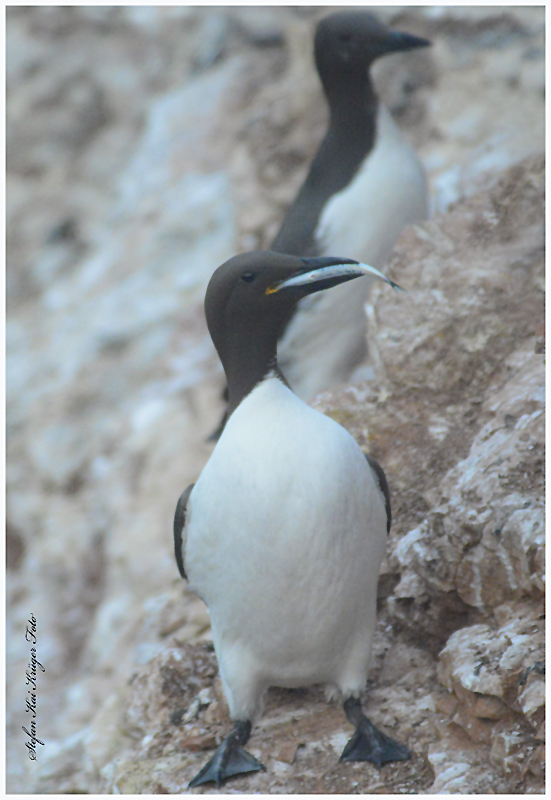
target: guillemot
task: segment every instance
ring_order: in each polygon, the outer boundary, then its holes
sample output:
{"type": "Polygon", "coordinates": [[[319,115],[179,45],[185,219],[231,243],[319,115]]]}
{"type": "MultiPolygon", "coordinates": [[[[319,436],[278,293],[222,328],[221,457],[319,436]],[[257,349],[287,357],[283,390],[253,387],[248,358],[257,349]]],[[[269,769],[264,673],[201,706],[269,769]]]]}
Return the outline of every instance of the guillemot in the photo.
{"type": "MultiPolygon", "coordinates": [[[[376,93],[369,71],[375,61],[384,55],[430,46],[428,40],[406,33],[391,30],[365,11],[342,11],[326,16],[317,26],[314,43],[315,62],[329,108],[330,116],[327,132],[316,153],[305,181],[288,211],[270,249],[282,253],[303,256],[344,252],[381,270],[404,227],[428,217],[428,191],[424,170],[414,150],[404,138],[376,93]]],[[[306,298],[298,307],[282,333],[278,349],[279,362],[294,391],[306,401],[332,386],[346,381],[367,355],[365,306],[371,286],[371,280],[364,280],[361,287],[344,285],[334,292],[306,298]]],[[[217,440],[227,418],[226,412],[219,426],[209,439],[217,440]]],[[[227,402],[226,389],[222,399],[227,402]]]]}
{"type": "Polygon", "coordinates": [[[376,617],[377,580],[391,520],[388,486],[382,467],[372,458],[364,455],[353,437],[333,420],[310,407],[291,391],[277,364],[277,340],[300,299],[371,273],[399,288],[377,270],[349,259],[326,257],[303,258],[266,251],[236,256],[214,271],[206,292],[205,311],[209,331],[224,368],[229,389],[229,418],[213,452],[196,483],[186,489],[178,501],[174,521],[175,556],[181,576],[189,580],[189,587],[206,602],[211,616],[213,640],[234,729],[188,786],[192,787],[264,768],[244,747],[262,708],[262,697],[269,686],[296,687],[324,683],[329,696],[341,696],[345,712],[356,729],[340,760],[372,762],[377,765],[410,757],[408,749],[376,729],[362,711],[360,695],[365,686],[376,617]]]}
{"type": "MultiPolygon", "coordinates": [[[[334,13],[321,20],[316,29],[314,48],[315,62],[329,108],[330,117],[327,132],[316,153],[307,176],[270,248],[278,252],[304,256],[342,252],[381,270],[405,225],[426,219],[428,212],[428,190],[423,168],[416,154],[395,125],[389,112],[377,96],[369,71],[373,63],[384,55],[429,46],[428,40],[406,33],[390,30],[369,13],[354,10],[334,13]]],[[[330,386],[344,382],[367,355],[364,308],[372,282],[365,280],[360,287],[344,286],[332,293],[305,300],[286,327],[278,348],[279,362],[294,391],[307,402],[330,386]]]]}

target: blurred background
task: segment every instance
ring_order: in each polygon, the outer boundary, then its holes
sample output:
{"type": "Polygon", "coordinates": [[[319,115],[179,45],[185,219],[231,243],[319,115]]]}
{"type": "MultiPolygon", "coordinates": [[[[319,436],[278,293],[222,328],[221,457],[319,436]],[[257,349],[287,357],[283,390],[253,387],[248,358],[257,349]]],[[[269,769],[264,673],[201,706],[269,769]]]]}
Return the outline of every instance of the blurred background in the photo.
{"type": "MultiPolygon", "coordinates": [[[[326,108],[311,54],[315,23],[335,7],[36,7],[7,8],[7,392],[8,792],[107,791],[106,767],[120,751],[118,722],[122,692],[131,675],[161,653],[172,633],[190,643],[209,640],[209,618],[201,602],[187,593],[174,564],[171,525],[179,493],[196,478],[213,448],[205,439],[219,421],[223,375],[204,323],[202,300],[212,271],[234,253],[268,246],[302,180],[326,126],[326,108]],[[30,655],[24,628],[31,612],[37,619],[37,656],[47,669],[38,679],[37,735],[48,743],[31,763],[25,747],[25,670],[30,655]]],[[[507,168],[543,150],[544,7],[383,7],[371,9],[392,26],[433,40],[431,49],[381,59],[373,73],[381,96],[424,162],[430,180],[433,215],[446,214],[457,202],[494,186],[507,168]]]]}

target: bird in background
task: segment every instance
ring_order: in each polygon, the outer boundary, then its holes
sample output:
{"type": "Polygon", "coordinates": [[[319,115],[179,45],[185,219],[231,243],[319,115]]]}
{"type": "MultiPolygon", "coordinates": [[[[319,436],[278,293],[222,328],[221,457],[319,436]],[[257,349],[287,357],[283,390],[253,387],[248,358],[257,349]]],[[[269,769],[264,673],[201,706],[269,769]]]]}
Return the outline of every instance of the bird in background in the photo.
{"type": "Polygon", "coordinates": [[[370,761],[378,766],[411,757],[407,748],[377,729],[362,711],[360,696],[365,686],[376,619],[377,580],[391,522],[389,490],[383,470],[371,456],[365,456],[352,436],[336,422],[306,404],[290,388],[277,364],[277,342],[300,301],[318,292],[337,292],[339,285],[373,274],[398,288],[377,270],[350,259],[330,257],[305,258],[267,251],[235,256],[216,270],[209,283],[205,301],[206,324],[225,371],[229,397],[229,418],[212,454],[196,483],[186,489],[178,501],[174,521],[175,556],[181,576],[189,580],[189,588],[206,602],[211,616],[213,640],[234,729],[188,786],[194,787],[214,780],[218,785],[233,775],[261,770],[264,766],[244,748],[261,713],[263,696],[270,685],[289,688],[325,684],[328,697],[339,697],[355,731],[340,757],[344,761],[370,761]]]}
{"type": "MultiPolygon", "coordinates": [[[[423,168],[414,150],[404,138],[376,93],[370,74],[371,65],[384,55],[426,47],[430,41],[410,34],[391,30],[368,12],[355,10],[334,13],[321,20],[316,29],[314,44],[315,62],[329,108],[329,126],[312,162],[309,172],[269,249],[297,256],[327,255],[338,251],[381,270],[405,225],[426,219],[428,212],[428,190],[423,168]]],[[[365,278],[361,286],[345,285],[333,292],[304,298],[281,332],[278,353],[280,367],[293,389],[302,399],[309,401],[326,389],[346,381],[367,356],[365,304],[373,281],[365,278]]],[[[218,439],[227,417],[226,413],[210,440],[218,439]]]]}
{"type": "MultiPolygon", "coordinates": [[[[308,174],[271,246],[274,251],[302,256],[341,253],[382,270],[402,230],[409,224],[426,219],[428,215],[428,190],[424,170],[415,152],[401,134],[387,109],[377,96],[370,74],[371,65],[384,55],[426,47],[430,41],[410,34],[391,30],[365,10],[335,12],[321,20],[316,29],[314,45],[315,62],[329,108],[329,124],[326,134],[315,155],[308,174]]],[[[367,355],[365,306],[373,280],[364,280],[361,286],[345,285],[331,293],[304,299],[287,325],[278,346],[279,364],[293,390],[306,401],[332,386],[346,381],[367,355]]]]}

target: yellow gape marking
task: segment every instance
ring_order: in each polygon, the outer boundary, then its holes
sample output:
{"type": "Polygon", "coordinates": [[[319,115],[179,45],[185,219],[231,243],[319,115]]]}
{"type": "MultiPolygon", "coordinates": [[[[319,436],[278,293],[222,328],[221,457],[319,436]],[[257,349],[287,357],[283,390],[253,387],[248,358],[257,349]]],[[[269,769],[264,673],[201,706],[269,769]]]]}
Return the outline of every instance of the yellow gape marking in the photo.
{"type": "Polygon", "coordinates": [[[266,289],[265,293],[266,295],[274,293],[278,291],[281,285],[282,284],[274,284],[266,289]]]}

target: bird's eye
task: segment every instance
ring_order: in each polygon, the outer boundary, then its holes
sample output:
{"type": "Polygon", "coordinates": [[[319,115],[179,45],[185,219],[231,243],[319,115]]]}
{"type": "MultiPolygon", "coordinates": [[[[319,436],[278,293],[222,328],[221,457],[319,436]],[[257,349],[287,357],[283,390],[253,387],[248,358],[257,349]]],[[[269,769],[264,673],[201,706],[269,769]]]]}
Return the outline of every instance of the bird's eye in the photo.
{"type": "Polygon", "coordinates": [[[255,273],[249,272],[244,272],[241,277],[243,281],[249,283],[255,280],[255,273]]]}
{"type": "Polygon", "coordinates": [[[345,32],[347,33],[343,33],[339,34],[339,40],[343,43],[347,43],[351,41],[352,39],[352,33],[350,32],[345,32]]]}

